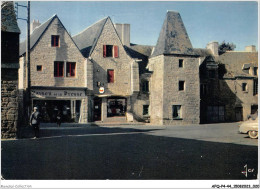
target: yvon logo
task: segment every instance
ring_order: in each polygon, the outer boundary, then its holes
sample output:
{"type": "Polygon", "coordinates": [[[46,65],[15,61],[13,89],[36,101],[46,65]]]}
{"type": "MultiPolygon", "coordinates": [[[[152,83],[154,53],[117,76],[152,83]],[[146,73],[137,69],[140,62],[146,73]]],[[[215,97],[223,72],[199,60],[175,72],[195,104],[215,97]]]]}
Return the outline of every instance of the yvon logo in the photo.
{"type": "Polygon", "coordinates": [[[240,173],[244,174],[247,178],[248,174],[249,173],[253,173],[254,171],[254,169],[250,169],[247,167],[247,163],[244,167],[246,169],[240,173]]]}

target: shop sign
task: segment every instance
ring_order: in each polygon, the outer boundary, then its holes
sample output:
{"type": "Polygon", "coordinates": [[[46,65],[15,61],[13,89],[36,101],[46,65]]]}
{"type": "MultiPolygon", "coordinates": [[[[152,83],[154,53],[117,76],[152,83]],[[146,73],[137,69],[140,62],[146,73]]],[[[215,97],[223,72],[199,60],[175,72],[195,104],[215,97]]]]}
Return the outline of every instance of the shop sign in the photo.
{"type": "Polygon", "coordinates": [[[100,87],[99,89],[99,93],[103,94],[104,92],[104,87],[100,87]]]}
{"type": "Polygon", "coordinates": [[[81,90],[31,90],[31,96],[34,97],[67,97],[65,98],[85,97],[86,95],[85,96],[85,91],[81,90]]]}

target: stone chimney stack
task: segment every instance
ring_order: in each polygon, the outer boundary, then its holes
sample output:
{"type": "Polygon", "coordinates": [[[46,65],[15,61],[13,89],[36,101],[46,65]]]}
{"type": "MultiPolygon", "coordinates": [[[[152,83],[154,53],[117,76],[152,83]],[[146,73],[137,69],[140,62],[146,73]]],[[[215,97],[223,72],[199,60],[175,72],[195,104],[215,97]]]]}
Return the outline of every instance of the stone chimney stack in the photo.
{"type": "Polygon", "coordinates": [[[116,30],[123,44],[123,45],[130,46],[130,24],[120,24],[116,23],[118,24],[114,24],[116,30]]]}
{"type": "Polygon", "coordinates": [[[249,45],[251,46],[246,46],[245,49],[246,52],[256,52],[256,47],[253,45],[249,45]]]}
{"type": "Polygon", "coordinates": [[[35,21],[34,19],[33,21],[30,25],[30,34],[32,34],[35,29],[36,28],[42,24],[38,22],[40,21],[39,20],[35,21]]]}
{"type": "Polygon", "coordinates": [[[210,50],[211,50],[212,54],[215,56],[219,56],[218,48],[219,46],[218,42],[214,41],[209,43],[208,43],[206,48],[210,50]]]}

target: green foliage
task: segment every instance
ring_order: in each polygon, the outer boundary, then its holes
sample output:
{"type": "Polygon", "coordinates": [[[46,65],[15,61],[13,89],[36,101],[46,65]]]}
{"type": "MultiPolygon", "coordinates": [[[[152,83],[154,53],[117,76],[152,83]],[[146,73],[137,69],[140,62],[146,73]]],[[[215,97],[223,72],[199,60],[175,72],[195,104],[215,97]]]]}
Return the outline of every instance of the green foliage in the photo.
{"type": "Polygon", "coordinates": [[[224,40],[219,46],[218,51],[219,49],[219,53],[220,55],[226,52],[227,51],[233,51],[236,47],[236,45],[232,43],[228,43],[227,41],[227,44],[224,40]]]}

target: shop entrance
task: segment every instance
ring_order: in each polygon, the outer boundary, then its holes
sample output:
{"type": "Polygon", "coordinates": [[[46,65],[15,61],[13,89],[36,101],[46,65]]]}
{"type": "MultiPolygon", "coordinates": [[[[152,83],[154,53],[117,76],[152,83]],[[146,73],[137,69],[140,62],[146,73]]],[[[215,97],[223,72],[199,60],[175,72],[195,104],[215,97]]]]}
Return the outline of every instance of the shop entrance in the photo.
{"type": "Polygon", "coordinates": [[[60,113],[62,121],[63,122],[78,122],[79,120],[80,111],[81,101],[79,100],[33,100],[33,106],[37,106],[42,116],[42,120],[40,121],[47,123],[55,123],[57,120],[57,114],[60,113]]]}
{"type": "Polygon", "coordinates": [[[126,98],[120,97],[112,97],[107,99],[107,117],[114,117],[125,116],[126,111],[127,107],[126,98]]]}

